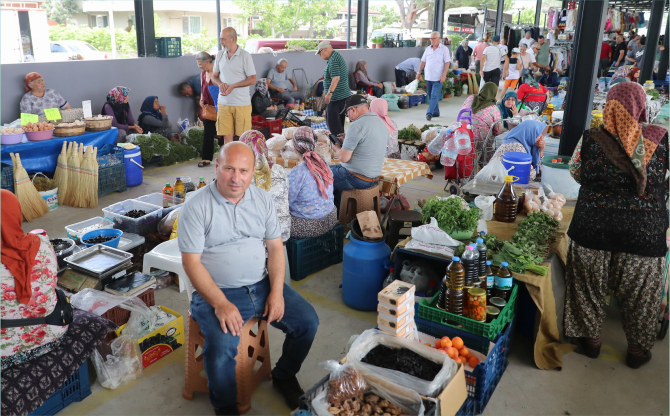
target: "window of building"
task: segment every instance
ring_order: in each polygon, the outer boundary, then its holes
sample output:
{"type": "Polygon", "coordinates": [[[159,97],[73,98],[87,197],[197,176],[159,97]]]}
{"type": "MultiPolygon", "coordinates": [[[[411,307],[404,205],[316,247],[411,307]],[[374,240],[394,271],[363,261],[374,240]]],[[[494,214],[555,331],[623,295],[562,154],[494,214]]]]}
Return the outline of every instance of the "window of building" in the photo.
{"type": "Polygon", "coordinates": [[[101,28],[108,27],[108,16],[106,15],[97,15],[96,18],[96,27],[101,28]]]}
{"type": "Polygon", "coordinates": [[[201,33],[201,16],[183,16],[182,20],[183,28],[183,35],[196,34],[201,33]]]}

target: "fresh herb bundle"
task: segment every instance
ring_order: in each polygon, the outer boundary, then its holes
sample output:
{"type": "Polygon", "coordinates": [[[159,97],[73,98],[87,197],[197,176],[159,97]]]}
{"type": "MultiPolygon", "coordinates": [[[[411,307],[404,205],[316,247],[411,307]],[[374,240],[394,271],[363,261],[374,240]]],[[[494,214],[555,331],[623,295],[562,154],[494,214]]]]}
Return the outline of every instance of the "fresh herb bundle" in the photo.
{"type": "Polygon", "coordinates": [[[439,227],[447,233],[459,231],[475,230],[482,210],[477,207],[469,205],[466,201],[459,197],[454,196],[446,199],[431,198],[425,204],[422,209],[422,218],[423,222],[429,222],[431,217],[436,218],[439,227]]]}
{"type": "Polygon", "coordinates": [[[487,256],[491,256],[499,252],[502,248],[505,242],[493,234],[487,234],[482,237],[487,248],[487,256]]]}

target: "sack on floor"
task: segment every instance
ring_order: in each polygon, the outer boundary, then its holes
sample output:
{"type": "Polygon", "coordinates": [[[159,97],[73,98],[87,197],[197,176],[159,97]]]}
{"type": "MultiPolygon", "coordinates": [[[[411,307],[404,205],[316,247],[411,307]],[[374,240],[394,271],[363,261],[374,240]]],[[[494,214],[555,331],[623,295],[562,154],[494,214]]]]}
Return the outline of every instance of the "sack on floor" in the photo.
{"type": "Polygon", "coordinates": [[[394,83],[392,82],[383,82],[384,92],[384,94],[392,94],[394,91],[394,83]]]}
{"type": "Polygon", "coordinates": [[[385,94],[380,97],[384,99],[387,101],[388,105],[388,110],[391,111],[400,111],[398,104],[399,97],[393,94],[385,94]]]}
{"type": "Polygon", "coordinates": [[[130,337],[126,336],[120,336],[112,341],[111,346],[112,354],[103,358],[98,350],[94,350],[92,357],[93,364],[100,382],[103,387],[109,389],[115,389],[124,384],[143,376],[143,371],[142,356],[137,342],[130,337]]]}

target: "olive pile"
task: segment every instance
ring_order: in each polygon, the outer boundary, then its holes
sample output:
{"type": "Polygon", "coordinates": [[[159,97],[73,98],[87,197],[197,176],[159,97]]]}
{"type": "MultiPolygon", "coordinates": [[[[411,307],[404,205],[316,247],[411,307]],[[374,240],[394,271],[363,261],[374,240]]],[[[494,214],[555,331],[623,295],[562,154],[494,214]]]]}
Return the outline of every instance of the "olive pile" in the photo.
{"type": "Polygon", "coordinates": [[[131,210],[124,214],[125,216],[136,219],[145,216],[147,213],[143,210],[131,210]]]}
{"type": "Polygon", "coordinates": [[[362,359],[362,362],[375,366],[389,369],[399,371],[424,380],[431,381],[435,379],[442,366],[406,348],[396,349],[392,349],[383,345],[378,345],[368,352],[366,356],[362,359]]]}
{"type": "Polygon", "coordinates": [[[57,239],[51,239],[50,241],[52,245],[55,252],[59,252],[69,248],[70,246],[70,242],[69,240],[57,239]]]}
{"type": "Polygon", "coordinates": [[[144,340],[140,344],[140,348],[142,353],[154,346],[160,344],[165,344],[170,346],[174,350],[183,345],[179,343],[174,337],[161,334],[157,334],[153,336],[144,340]]]}
{"type": "Polygon", "coordinates": [[[96,237],[84,240],[82,241],[86,244],[99,244],[107,242],[116,238],[118,238],[115,236],[98,236],[96,237]]]}

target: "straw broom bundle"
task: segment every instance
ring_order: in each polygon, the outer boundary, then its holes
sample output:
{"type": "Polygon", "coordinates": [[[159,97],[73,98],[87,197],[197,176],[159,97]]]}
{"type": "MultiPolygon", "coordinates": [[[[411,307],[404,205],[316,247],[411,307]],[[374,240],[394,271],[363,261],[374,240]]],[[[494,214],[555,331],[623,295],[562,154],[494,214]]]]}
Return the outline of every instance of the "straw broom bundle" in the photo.
{"type": "Polygon", "coordinates": [[[94,207],[98,204],[93,205],[93,194],[95,191],[93,181],[98,179],[94,177],[94,169],[92,160],[93,148],[92,146],[87,146],[80,169],[81,173],[81,181],[80,185],[81,193],[78,206],[88,208],[94,207]]]}
{"type": "Polygon", "coordinates": [[[79,170],[80,168],[78,150],[78,145],[76,142],[72,142],[72,147],[69,154],[68,161],[68,178],[67,193],[63,203],[70,206],[77,206],[76,202],[78,198],[77,193],[80,192],[80,179],[79,170]]]}
{"type": "Polygon", "coordinates": [[[54,174],[54,179],[58,185],[58,197],[59,201],[63,201],[67,192],[67,143],[63,142],[61,153],[58,157],[56,170],[54,174]]]}
{"type": "Polygon", "coordinates": [[[84,207],[84,184],[85,176],[82,170],[81,166],[83,162],[84,154],[84,147],[83,143],[79,143],[78,151],[73,156],[77,165],[75,165],[75,173],[78,177],[78,185],[75,189],[75,192],[73,200],[73,206],[78,207],[84,207]]]}
{"type": "Polygon", "coordinates": [[[92,207],[97,207],[98,203],[99,178],[99,165],[97,161],[97,146],[93,150],[92,162],[94,175],[94,179],[93,183],[94,185],[93,200],[92,198],[93,203],[92,207]]]}
{"type": "Polygon", "coordinates": [[[29,222],[44,215],[49,212],[49,208],[44,200],[38,192],[29,177],[26,171],[22,166],[19,154],[10,153],[14,168],[15,192],[20,203],[23,217],[29,222]]]}

